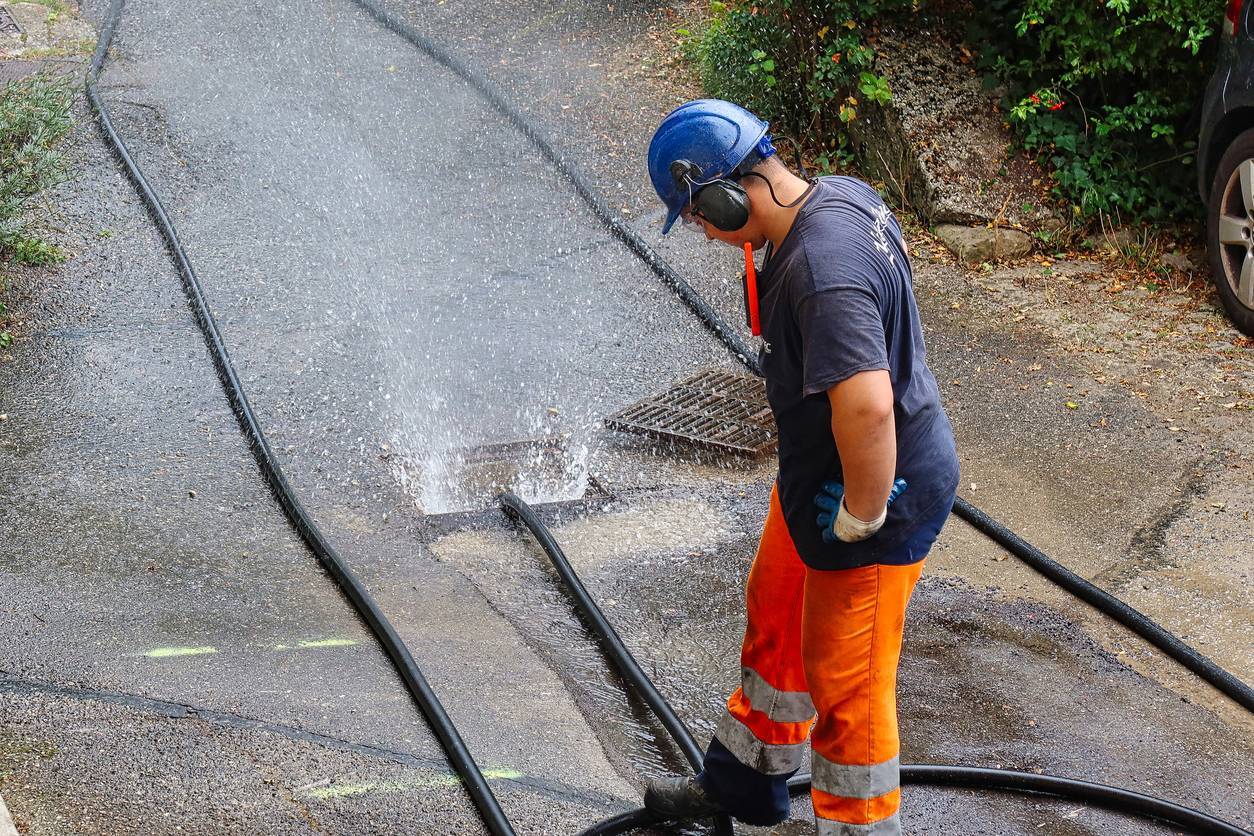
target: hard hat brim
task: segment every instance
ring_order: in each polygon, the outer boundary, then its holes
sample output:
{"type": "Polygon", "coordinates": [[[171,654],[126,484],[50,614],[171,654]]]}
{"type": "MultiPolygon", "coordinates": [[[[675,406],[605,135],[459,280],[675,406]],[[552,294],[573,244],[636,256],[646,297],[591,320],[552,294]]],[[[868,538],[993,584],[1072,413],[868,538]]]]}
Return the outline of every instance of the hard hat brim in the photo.
{"type": "Polygon", "coordinates": [[[683,209],[681,206],[681,208],[668,210],[668,214],[663,226],[661,234],[666,236],[682,213],[683,209]]]}

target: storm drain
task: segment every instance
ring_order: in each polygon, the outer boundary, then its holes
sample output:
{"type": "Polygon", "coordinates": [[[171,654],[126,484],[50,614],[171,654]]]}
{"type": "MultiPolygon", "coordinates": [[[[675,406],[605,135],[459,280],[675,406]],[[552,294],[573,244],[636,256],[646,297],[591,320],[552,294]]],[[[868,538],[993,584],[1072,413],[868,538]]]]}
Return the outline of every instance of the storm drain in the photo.
{"type": "Polygon", "coordinates": [[[451,451],[448,457],[451,481],[469,495],[486,497],[490,500],[503,490],[518,491],[524,478],[540,483],[560,483],[564,474],[566,451],[563,438],[549,437],[491,444],[451,451]]]}
{"type": "Polygon", "coordinates": [[[418,505],[426,520],[440,529],[453,529],[480,522],[485,511],[496,512],[498,495],[505,490],[524,496],[533,508],[559,511],[587,512],[604,504],[613,498],[605,486],[590,473],[581,478],[570,472],[570,460],[564,437],[551,436],[537,439],[528,439],[449,450],[438,456],[435,464],[440,484],[440,496],[426,496],[418,505]]]}
{"type": "MultiPolygon", "coordinates": [[[[8,35],[21,36],[23,33],[21,28],[6,7],[0,5],[0,35],[8,35]]],[[[3,76],[0,76],[0,81],[4,81],[3,76]]]]}
{"type": "Polygon", "coordinates": [[[640,434],[656,439],[681,443],[713,451],[760,457],[774,451],[777,445],[777,434],[762,378],[709,368],[675,384],[670,389],[640,401],[605,419],[604,424],[612,430],[640,434]]]}

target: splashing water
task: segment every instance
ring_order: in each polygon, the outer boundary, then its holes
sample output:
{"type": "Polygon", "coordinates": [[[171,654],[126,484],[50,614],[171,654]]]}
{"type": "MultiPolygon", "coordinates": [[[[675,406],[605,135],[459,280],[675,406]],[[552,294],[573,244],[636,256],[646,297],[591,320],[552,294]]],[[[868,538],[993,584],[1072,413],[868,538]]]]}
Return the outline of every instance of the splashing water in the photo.
{"type": "Polygon", "coordinates": [[[539,339],[551,314],[543,302],[562,292],[561,283],[577,278],[536,257],[533,245],[505,239],[496,250],[508,260],[485,271],[481,260],[451,255],[437,285],[425,281],[417,287],[457,287],[461,293],[415,293],[424,303],[407,311],[395,304],[395,295],[378,294],[368,285],[355,288],[358,306],[369,309],[369,320],[376,324],[390,391],[388,431],[395,453],[391,460],[394,476],[425,514],[436,514],[491,507],[500,491],[509,490],[534,503],[578,499],[585,493],[600,407],[588,400],[589,391],[565,386],[564,364],[554,361],[561,342],[539,339]],[[523,293],[507,282],[521,275],[532,285],[523,293]]]}
{"type": "Polygon", "coordinates": [[[397,455],[392,458],[393,475],[425,514],[436,514],[483,508],[495,504],[497,494],[508,489],[532,504],[582,498],[588,486],[591,433],[586,427],[577,440],[571,433],[541,435],[542,431],[553,429],[551,420],[538,419],[533,425],[534,432],[527,440],[470,447],[448,445],[464,435],[455,430],[444,398],[432,397],[425,408],[400,414],[395,434],[397,455]]]}

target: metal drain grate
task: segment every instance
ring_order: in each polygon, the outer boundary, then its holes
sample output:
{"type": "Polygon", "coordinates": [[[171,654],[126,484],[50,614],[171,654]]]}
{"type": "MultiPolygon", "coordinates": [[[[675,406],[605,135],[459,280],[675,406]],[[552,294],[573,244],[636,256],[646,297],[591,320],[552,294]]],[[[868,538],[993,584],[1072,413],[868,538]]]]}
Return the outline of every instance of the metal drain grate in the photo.
{"type": "Polygon", "coordinates": [[[517,493],[535,507],[578,508],[609,499],[611,495],[594,476],[588,474],[582,483],[577,483],[564,436],[548,436],[448,450],[412,464],[402,464],[403,479],[417,483],[422,480],[422,471],[433,473],[442,487],[437,495],[417,497],[419,510],[427,517],[454,520],[480,517],[484,509],[495,509],[499,493],[506,491],[517,493]],[[563,500],[555,497],[575,497],[563,500]]]}
{"type": "Polygon", "coordinates": [[[766,397],[764,381],[759,378],[716,369],[708,369],[675,384],[668,390],[636,403],[605,419],[604,426],[617,431],[641,434],[661,440],[678,441],[705,449],[761,457],[773,451],[777,445],[777,433],[766,397]]]}
{"type": "Polygon", "coordinates": [[[0,34],[5,35],[21,36],[23,32],[20,26],[15,20],[8,9],[4,6],[0,6],[0,34]]]}

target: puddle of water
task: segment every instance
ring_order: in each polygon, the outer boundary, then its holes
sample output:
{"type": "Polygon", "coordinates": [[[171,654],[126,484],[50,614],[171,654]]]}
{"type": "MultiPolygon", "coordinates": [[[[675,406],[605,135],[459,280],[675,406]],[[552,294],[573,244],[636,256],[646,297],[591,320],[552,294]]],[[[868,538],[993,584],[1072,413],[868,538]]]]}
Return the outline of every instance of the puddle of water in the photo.
{"type": "MultiPolygon", "coordinates": [[[[553,532],[611,622],[619,628],[647,673],[656,680],[701,741],[709,738],[723,698],[723,688],[691,687],[694,680],[704,682],[730,678],[736,647],[723,648],[711,632],[728,633],[724,612],[707,612],[711,602],[736,599],[712,577],[723,569],[710,564],[712,553],[744,537],[722,513],[703,500],[667,498],[554,526],[553,532]],[[675,588],[659,582],[656,570],[634,565],[647,555],[649,563],[691,562],[691,572],[702,577],[678,598],[699,598],[702,605],[677,603],[675,588]]],[[[459,531],[432,544],[432,551],[442,560],[455,565],[471,579],[565,683],[611,761],[634,781],[688,772],[687,764],[644,704],[628,690],[577,615],[546,560],[528,539],[500,531],[459,531]]],[[[661,572],[666,576],[687,568],[661,572]]]]}

